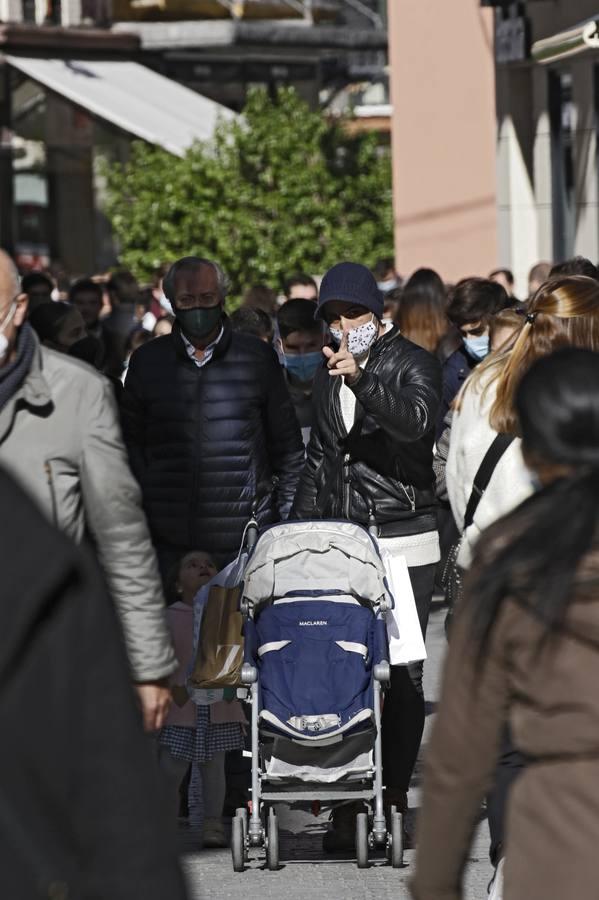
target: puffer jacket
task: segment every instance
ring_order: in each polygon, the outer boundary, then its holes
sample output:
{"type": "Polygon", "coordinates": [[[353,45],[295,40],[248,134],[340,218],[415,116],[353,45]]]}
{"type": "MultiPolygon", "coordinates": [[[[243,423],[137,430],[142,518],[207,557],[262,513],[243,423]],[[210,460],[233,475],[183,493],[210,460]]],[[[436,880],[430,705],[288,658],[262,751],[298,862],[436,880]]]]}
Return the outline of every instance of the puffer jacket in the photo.
{"type": "Polygon", "coordinates": [[[128,464],[112,387],[104,377],[87,365],[39,345],[33,335],[36,346],[30,370],[21,386],[0,412],[0,461],[56,526],[78,543],[90,535],[123,625],[133,676],[136,681],[153,681],[166,676],[177,667],[165,618],[164,600],[155,556],[141,503],[140,491],[128,464]]]}
{"type": "Polygon", "coordinates": [[[313,395],[314,421],[305,465],[292,511],[294,518],[344,518],[368,525],[370,507],[375,512],[380,536],[389,537],[420,533],[436,528],[434,482],[432,463],[435,422],[441,398],[441,366],[434,356],[407,340],[395,325],[374,343],[363,371],[351,388],[356,398],[356,423],[349,434],[344,425],[339,401],[340,377],[331,377],[325,366],[317,374],[313,395]]]}
{"type": "Polygon", "coordinates": [[[209,361],[200,368],[189,358],[177,324],[172,333],[138,349],[130,360],[122,404],[123,427],[134,471],[141,486],[154,543],[186,550],[201,549],[213,555],[217,564],[224,564],[237,554],[244,528],[250,516],[254,497],[264,493],[275,475],[278,479],[277,495],[265,492],[258,517],[263,526],[288,515],[304,458],[301,434],[280,366],[272,349],[259,339],[231,331],[228,319],[223,317],[223,332],[209,361]]]}

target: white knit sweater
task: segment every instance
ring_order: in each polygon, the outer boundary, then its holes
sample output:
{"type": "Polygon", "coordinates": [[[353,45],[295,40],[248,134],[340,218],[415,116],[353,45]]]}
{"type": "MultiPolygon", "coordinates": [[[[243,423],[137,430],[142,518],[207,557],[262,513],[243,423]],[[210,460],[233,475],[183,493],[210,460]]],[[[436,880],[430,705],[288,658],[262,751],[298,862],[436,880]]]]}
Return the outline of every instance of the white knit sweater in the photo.
{"type": "MultiPolygon", "coordinates": [[[[479,383],[470,381],[463,392],[460,410],[454,412],[446,471],[448,495],[455,520],[461,531],[467,505],[471,494],[474,478],[487,451],[496,436],[489,423],[489,413],[495,397],[495,391],[492,385],[485,393],[479,383]]],[[[517,506],[533,492],[530,477],[522,456],[520,439],[515,439],[502,456],[480,501],[472,524],[465,532],[458,560],[459,564],[467,569],[471,563],[474,547],[484,529],[517,506]]]]}

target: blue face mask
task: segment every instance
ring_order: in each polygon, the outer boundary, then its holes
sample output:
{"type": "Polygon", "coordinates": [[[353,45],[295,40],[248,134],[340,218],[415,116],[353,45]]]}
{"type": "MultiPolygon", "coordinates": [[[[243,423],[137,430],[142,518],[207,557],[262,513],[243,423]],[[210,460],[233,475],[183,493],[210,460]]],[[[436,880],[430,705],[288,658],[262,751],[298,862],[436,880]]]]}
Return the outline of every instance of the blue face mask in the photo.
{"type": "Polygon", "coordinates": [[[488,355],[490,347],[490,339],[488,334],[478,336],[466,337],[463,338],[463,342],[466,350],[471,357],[477,360],[482,360],[488,355]]]}
{"type": "Polygon", "coordinates": [[[290,375],[302,383],[307,383],[312,381],[323,360],[323,355],[321,351],[315,351],[310,353],[300,354],[285,354],[285,365],[290,375]]]}

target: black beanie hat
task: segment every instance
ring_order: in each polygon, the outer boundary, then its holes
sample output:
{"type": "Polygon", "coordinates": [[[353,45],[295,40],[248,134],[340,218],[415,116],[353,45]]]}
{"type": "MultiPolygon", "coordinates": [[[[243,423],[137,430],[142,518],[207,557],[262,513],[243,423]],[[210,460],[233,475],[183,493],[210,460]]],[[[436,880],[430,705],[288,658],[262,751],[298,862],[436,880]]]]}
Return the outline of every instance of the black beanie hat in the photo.
{"type": "Polygon", "coordinates": [[[354,305],[360,305],[373,312],[378,319],[382,319],[384,307],[383,293],[378,288],[375,278],[369,269],[363,265],[351,262],[342,262],[330,268],[323,278],[320,287],[317,311],[317,315],[322,316],[323,308],[325,304],[331,301],[342,301],[354,305]]]}

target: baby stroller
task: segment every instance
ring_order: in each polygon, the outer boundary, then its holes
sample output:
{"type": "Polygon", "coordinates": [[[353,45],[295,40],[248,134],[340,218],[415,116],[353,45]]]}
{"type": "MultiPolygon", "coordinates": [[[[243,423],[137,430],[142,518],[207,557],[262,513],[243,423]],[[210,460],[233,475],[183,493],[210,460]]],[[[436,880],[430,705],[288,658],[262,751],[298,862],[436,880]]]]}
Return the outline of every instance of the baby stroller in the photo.
{"type": "Polygon", "coordinates": [[[275,804],[319,801],[332,804],[360,800],[370,810],[356,815],[356,851],[358,868],[368,867],[370,849],[385,848],[388,860],[395,868],[403,865],[403,815],[393,807],[389,831],[383,808],[381,732],[381,690],[390,677],[387,636],[383,613],[394,607],[376,542],[367,529],[347,521],[287,522],[270,527],[257,539],[257,524],[250,523],[249,556],[242,585],[241,610],[244,620],[244,662],[241,675],[251,706],[252,793],[251,817],[241,808],[232,822],[232,851],[234,871],[242,872],[251,848],[265,847],[267,869],[279,868],[278,819],[275,804]]]}

